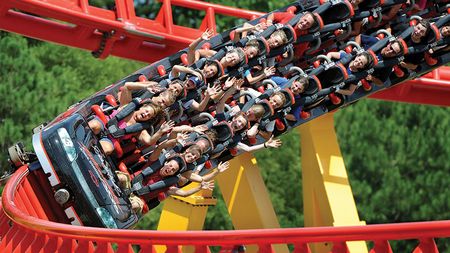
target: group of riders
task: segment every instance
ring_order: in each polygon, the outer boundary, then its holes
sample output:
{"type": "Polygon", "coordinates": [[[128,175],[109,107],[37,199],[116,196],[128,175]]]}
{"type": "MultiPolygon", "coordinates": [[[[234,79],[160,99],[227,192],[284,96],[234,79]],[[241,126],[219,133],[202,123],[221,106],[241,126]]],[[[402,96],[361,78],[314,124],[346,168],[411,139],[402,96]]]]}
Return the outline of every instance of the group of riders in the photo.
{"type": "Polygon", "coordinates": [[[125,82],[115,96],[108,98],[108,105],[94,111],[88,125],[99,138],[99,143],[105,154],[116,159],[118,184],[129,197],[133,211],[140,215],[155,207],[169,195],[187,196],[204,189],[213,189],[212,179],[230,166],[228,160],[242,152],[250,152],[264,148],[278,148],[282,143],[274,137],[314,117],[315,110],[326,112],[334,110],[374,91],[390,87],[402,81],[422,74],[448,61],[450,18],[446,1],[376,0],[326,0],[318,2],[298,2],[227,32],[215,35],[211,30],[207,30],[184,50],[176,63],[156,66],[158,74],[143,76],[134,82],[125,82]],[[187,190],[180,189],[191,182],[199,183],[187,190]]]}

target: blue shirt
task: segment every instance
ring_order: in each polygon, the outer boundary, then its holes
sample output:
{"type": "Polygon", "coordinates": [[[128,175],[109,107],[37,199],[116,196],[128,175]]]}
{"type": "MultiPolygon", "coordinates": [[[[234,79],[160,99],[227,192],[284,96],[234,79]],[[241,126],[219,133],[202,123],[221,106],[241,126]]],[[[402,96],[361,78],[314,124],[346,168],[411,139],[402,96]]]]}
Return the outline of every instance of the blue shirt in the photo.
{"type": "MultiPolygon", "coordinates": [[[[282,89],[286,88],[289,80],[287,78],[276,76],[274,76],[270,78],[273,81],[282,89]]],[[[302,109],[302,106],[298,104],[294,104],[292,107],[292,111],[291,112],[295,117],[298,122],[300,119],[300,113],[302,109]]],[[[294,95],[294,97],[296,100],[300,98],[302,96],[298,95],[294,95]]]]}
{"type": "Polygon", "coordinates": [[[361,34],[361,46],[366,50],[368,49],[379,41],[376,37],[372,36],[366,35],[361,34]]]}
{"type": "Polygon", "coordinates": [[[345,53],[347,52],[341,51],[340,54],[340,59],[339,61],[343,63],[346,62],[348,62],[347,66],[346,67],[346,68],[348,75],[351,75],[352,73],[351,69],[350,71],[349,62],[349,58],[352,58],[352,55],[350,54],[345,53]]]}
{"type": "Polygon", "coordinates": [[[271,79],[273,81],[281,88],[285,88],[288,82],[288,79],[283,77],[276,76],[272,76],[271,79]]]}

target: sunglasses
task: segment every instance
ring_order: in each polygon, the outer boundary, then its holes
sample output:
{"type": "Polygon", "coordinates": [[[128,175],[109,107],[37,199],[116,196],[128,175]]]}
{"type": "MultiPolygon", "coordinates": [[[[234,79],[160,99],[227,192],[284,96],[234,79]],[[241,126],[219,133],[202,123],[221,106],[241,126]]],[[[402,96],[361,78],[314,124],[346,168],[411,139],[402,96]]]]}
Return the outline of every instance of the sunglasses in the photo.
{"type": "Polygon", "coordinates": [[[392,46],[392,44],[388,44],[387,47],[387,49],[394,51],[395,54],[400,54],[401,52],[401,51],[400,47],[398,51],[396,51],[392,46]]]}

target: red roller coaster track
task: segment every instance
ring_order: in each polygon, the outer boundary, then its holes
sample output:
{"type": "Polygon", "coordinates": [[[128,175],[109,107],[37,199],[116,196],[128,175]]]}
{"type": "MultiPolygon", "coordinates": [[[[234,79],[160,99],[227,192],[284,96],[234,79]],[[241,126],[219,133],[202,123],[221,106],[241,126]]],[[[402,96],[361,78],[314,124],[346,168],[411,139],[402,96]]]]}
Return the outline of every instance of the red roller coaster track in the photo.
{"type": "Polygon", "coordinates": [[[419,243],[413,253],[439,253],[433,238],[450,237],[450,221],[418,222],[408,223],[344,227],[299,228],[229,231],[203,231],[175,232],[101,229],[97,228],[72,226],[45,220],[37,215],[44,207],[40,205],[28,205],[32,202],[39,202],[38,197],[31,187],[30,181],[36,180],[35,175],[29,173],[26,167],[22,167],[13,176],[4,190],[2,202],[4,212],[0,216],[0,235],[2,240],[0,244],[0,252],[32,252],[113,252],[113,244],[118,247],[117,252],[133,252],[132,245],[140,246],[142,252],[149,252],[154,245],[166,245],[169,252],[180,252],[180,246],[194,246],[197,252],[209,252],[207,246],[222,246],[222,249],[235,245],[258,245],[260,252],[273,252],[272,244],[290,244],[295,246],[295,252],[302,253],[310,252],[308,244],[322,242],[333,243],[332,253],[343,253],[348,252],[345,242],[356,241],[374,241],[374,246],[371,253],[384,253],[393,252],[388,241],[413,239],[417,239],[419,243]]]}
{"type": "Polygon", "coordinates": [[[116,6],[115,11],[107,10],[89,5],[88,0],[71,0],[67,1],[53,0],[44,1],[22,0],[7,0],[0,2],[0,29],[47,41],[92,51],[98,50],[102,42],[102,32],[111,35],[105,42],[104,48],[100,54],[99,58],[106,58],[109,54],[130,59],[147,62],[152,62],[174,53],[183,48],[201,34],[201,30],[208,28],[216,30],[215,18],[216,14],[232,16],[237,18],[252,19],[262,15],[263,13],[227,7],[215,4],[188,0],[163,0],[158,14],[155,20],[139,17],[135,13],[133,0],[116,0],[116,6]],[[195,29],[173,24],[172,8],[176,6],[205,11],[206,14],[199,29],[195,29]]]}
{"type": "MultiPolygon", "coordinates": [[[[109,230],[84,227],[82,228],[49,221],[56,220],[57,214],[49,218],[43,210],[49,208],[41,204],[40,200],[43,193],[32,188],[33,181],[40,180],[36,175],[30,173],[23,167],[14,174],[4,191],[2,202],[3,211],[0,215],[0,252],[133,252],[133,245],[140,246],[142,252],[151,252],[152,245],[166,245],[169,252],[180,252],[180,245],[194,245],[197,252],[209,252],[208,246],[214,245],[226,247],[238,244],[253,244],[258,245],[260,252],[272,252],[272,244],[282,243],[294,245],[295,252],[310,252],[308,243],[323,242],[333,242],[332,252],[348,252],[344,242],[362,240],[374,242],[373,253],[392,252],[389,241],[396,240],[416,239],[420,242],[414,252],[438,252],[433,238],[450,237],[450,221],[443,221],[376,225],[370,225],[362,227],[338,227],[275,229],[236,231],[170,232],[119,230],[109,230]]],[[[264,13],[227,7],[215,4],[191,0],[161,0],[162,4],[155,20],[136,17],[133,0],[116,0],[116,7],[114,11],[90,6],[88,0],[3,0],[0,4],[0,29],[43,40],[96,52],[99,59],[112,55],[147,62],[158,60],[183,48],[207,28],[215,29],[215,15],[220,14],[249,20],[264,13]],[[173,24],[172,9],[176,6],[205,11],[205,16],[199,30],[173,24]]],[[[441,68],[423,77],[375,94],[372,98],[423,104],[450,106],[450,68],[441,68]]]]}

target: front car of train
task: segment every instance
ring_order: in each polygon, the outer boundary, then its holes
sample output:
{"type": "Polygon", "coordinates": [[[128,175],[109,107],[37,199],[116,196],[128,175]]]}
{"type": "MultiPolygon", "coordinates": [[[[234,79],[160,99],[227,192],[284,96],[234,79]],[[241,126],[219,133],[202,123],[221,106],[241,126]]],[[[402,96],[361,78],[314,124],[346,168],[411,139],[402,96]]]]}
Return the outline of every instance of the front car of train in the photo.
{"type": "Polygon", "coordinates": [[[127,197],[117,185],[117,179],[112,165],[99,148],[98,141],[81,115],[76,113],[60,121],[48,126],[41,131],[33,135],[33,147],[45,173],[49,175],[49,181],[55,192],[55,197],[62,206],[71,203],[77,203],[65,209],[66,213],[73,224],[113,228],[126,228],[131,226],[137,221],[137,217],[132,211],[127,197]]]}
{"type": "Polygon", "coordinates": [[[112,228],[130,228],[138,221],[138,217],[132,210],[128,197],[117,184],[118,181],[114,162],[110,157],[106,157],[100,147],[98,138],[89,127],[87,122],[91,114],[91,106],[99,103],[104,106],[104,99],[106,95],[115,93],[122,82],[118,82],[117,84],[73,105],[65,112],[61,114],[48,124],[35,128],[32,140],[34,152],[25,152],[22,145],[16,144],[10,148],[10,160],[13,167],[28,166],[29,171],[42,169],[48,179],[53,194],[56,201],[60,205],[72,225],[79,225],[112,228]]]}

